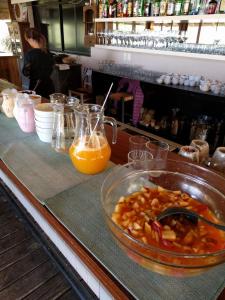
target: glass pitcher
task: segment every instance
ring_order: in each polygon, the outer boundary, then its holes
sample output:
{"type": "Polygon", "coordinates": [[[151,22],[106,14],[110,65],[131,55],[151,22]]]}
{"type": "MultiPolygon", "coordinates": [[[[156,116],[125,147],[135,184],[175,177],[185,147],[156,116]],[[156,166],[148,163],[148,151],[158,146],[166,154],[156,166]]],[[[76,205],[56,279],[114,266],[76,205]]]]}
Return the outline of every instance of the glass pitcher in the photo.
{"type": "Polygon", "coordinates": [[[104,116],[104,112],[101,110],[102,106],[95,104],[85,104],[79,106],[74,109],[75,113],[76,125],[75,135],[74,140],[69,150],[69,154],[73,164],[77,170],[82,173],[89,174],[95,174],[100,172],[105,169],[110,158],[111,153],[111,149],[108,143],[105,133],[104,127],[104,123],[108,123],[113,126],[113,132],[112,143],[115,144],[117,136],[117,124],[114,118],[104,116]]]}
{"type": "Polygon", "coordinates": [[[13,111],[15,103],[15,101],[17,94],[17,90],[15,89],[7,89],[3,90],[1,94],[2,94],[3,99],[2,106],[2,110],[8,118],[13,118],[14,116],[13,111]]]}
{"type": "Polygon", "coordinates": [[[67,98],[68,97],[64,94],[60,93],[54,93],[50,95],[49,94],[50,99],[50,103],[56,104],[61,103],[65,103],[67,98]]]}
{"type": "Polygon", "coordinates": [[[58,152],[68,152],[69,148],[71,145],[74,138],[75,126],[75,122],[74,107],[76,106],[59,103],[53,106],[54,111],[53,116],[53,124],[52,141],[51,146],[58,152]]]}

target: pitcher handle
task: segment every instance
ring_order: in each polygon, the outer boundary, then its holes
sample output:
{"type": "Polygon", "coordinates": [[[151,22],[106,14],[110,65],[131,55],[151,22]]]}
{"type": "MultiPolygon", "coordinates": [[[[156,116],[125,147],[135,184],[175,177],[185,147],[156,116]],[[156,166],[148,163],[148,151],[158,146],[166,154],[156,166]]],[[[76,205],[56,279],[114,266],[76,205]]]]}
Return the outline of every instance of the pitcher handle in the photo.
{"type": "Polygon", "coordinates": [[[104,123],[107,123],[111,125],[113,129],[112,142],[112,144],[116,144],[117,138],[117,123],[115,119],[111,117],[104,116],[104,123]]]}

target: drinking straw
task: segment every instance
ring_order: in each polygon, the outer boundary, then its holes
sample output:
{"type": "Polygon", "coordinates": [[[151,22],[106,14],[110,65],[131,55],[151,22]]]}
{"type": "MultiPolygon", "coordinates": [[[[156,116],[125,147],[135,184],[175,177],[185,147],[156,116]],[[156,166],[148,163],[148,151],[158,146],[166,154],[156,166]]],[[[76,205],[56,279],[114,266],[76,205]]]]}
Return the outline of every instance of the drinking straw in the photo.
{"type": "MultiPolygon", "coordinates": [[[[103,104],[101,108],[100,113],[104,110],[105,105],[111,91],[113,84],[113,82],[112,82],[105,98],[103,104]]],[[[91,133],[90,136],[88,144],[90,143],[94,130],[95,131],[99,121],[99,119],[98,119],[94,127],[94,128],[91,133]]]]}

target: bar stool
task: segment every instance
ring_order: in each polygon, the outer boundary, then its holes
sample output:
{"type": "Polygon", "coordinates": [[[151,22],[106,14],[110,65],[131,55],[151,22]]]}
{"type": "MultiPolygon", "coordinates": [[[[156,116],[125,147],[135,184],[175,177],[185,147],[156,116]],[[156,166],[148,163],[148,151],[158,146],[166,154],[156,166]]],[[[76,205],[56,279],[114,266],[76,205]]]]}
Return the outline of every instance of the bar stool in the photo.
{"type": "MultiPolygon", "coordinates": [[[[123,122],[124,124],[125,118],[125,103],[134,100],[134,98],[133,94],[125,92],[118,92],[110,94],[109,99],[110,100],[117,102],[121,102],[121,122],[123,122]]],[[[117,105],[118,107],[118,104],[117,105]]]]}
{"type": "Polygon", "coordinates": [[[69,90],[68,92],[69,96],[74,96],[80,99],[80,103],[83,104],[86,102],[87,102],[91,103],[93,98],[91,90],[87,88],[84,88],[80,87],[82,88],[78,88],[75,90],[69,90]]]}

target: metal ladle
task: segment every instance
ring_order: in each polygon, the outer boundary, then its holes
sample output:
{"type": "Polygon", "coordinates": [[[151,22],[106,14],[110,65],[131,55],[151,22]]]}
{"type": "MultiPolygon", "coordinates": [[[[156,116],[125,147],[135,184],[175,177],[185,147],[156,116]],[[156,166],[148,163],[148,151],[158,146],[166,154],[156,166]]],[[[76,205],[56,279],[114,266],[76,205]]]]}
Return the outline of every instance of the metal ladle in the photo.
{"type": "Polygon", "coordinates": [[[179,207],[171,207],[164,210],[164,211],[157,215],[156,219],[158,220],[156,221],[161,221],[165,218],[173,215],[180,216],[178,215],[183,215],[189,219],[192,223],[197,224],[199,219],[212,226],[213,226],[218,229],[221,230],[225,231],[225,225],[219,224],[214,223],[208,220],[197,213],[191,210],[185,208],[179,207]]]}

